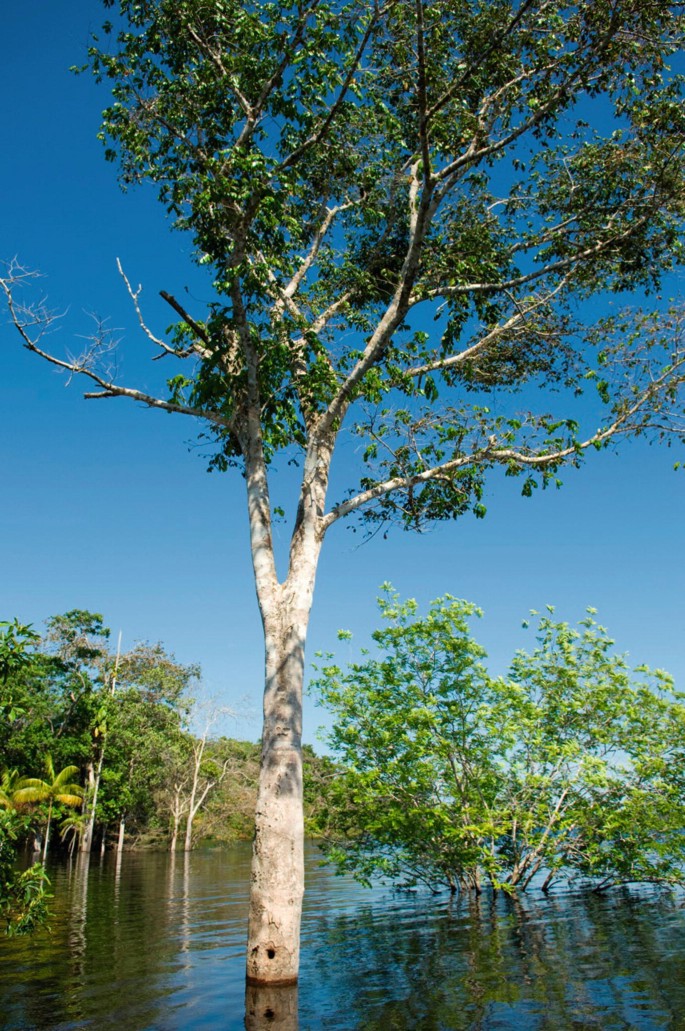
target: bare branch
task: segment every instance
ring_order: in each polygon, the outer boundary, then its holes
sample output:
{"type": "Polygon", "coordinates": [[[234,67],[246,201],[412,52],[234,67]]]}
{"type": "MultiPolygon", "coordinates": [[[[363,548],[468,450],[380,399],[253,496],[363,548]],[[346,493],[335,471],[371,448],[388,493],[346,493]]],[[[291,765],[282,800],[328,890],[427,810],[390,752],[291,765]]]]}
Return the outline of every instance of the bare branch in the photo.
{"type": "Polygon", "coordinates": [[[62,369],[74,376],[84,376],[102,389],[84,393],[86,399],[118,397],[127,397],[148,407],[159,408],[175,414],[183,414],[206,420],[213,425],[228,429],[232,429],[232,420],[219,413],[156,397],[143,391],[116,384],[111,377],[96,370],[104,355],[112,351],[112,343],[108,338],[108,331],[103,330],[104,323],[100,320],[98,333],[91,339],[91,345],[79,356],[62,359],[40,346],[41,339],[59,316],[48,310],[43,299],[32,307],[18,303],[14,295],[14,289],[25,281],[35,278],[35,274],[24,269],[15,261],[9,264],[10,277],[0,279],[0,284],[5,292],[12,322],[23,340],[24,347],[58,368],[62,369]],[[35,329],[35,336],[30,334],[35,329]]]}
{"type": "Polygon", "coordinates": [[[197,337],[205,343],[207,347],[202,347],[196,343],[189,348],[182,352],[173,352],[184,358],[194,352],[204,359],[211,358],[213,353],[211,346],[211,341],[206,331],[191,317],[174,297],[162,289],[160,295],[193,331],[197,337]]]}
{"type": "Polygon", "coordinates": [[[139,303],[139,297],[142,291],[142,285],[139,284],[137,289],[134,291],[131,286],[130,282],[123,270],[120,259],[117,257],[116,262],[118,271],[124,282],[134,307],[141,328],[145,334],[155,346],[159,347],[163,352],[175,355],[179,357],[186,357],[188,353],[179,352],[154,335],[145,322],[142,313],[139,303]]]}

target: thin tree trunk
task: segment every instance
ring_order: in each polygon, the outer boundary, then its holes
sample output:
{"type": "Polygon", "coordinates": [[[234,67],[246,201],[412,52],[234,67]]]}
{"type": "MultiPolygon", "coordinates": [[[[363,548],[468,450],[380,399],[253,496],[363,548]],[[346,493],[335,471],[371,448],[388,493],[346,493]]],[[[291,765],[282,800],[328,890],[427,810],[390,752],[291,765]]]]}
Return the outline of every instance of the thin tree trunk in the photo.
{"type": "Polygon", "coordinates": [[[125,828],[125,816],[121,816],[119,823],[119,828],[117,846],[116,850],[118,854],[122,853],[124,844],[125,828]]]}
{"type": "MultiPolygon", "coordinates": [[[[194,759],[194,765],[192,786],[188,804],[188,812],[186,822],[184,844],[184,851],[187,852],[192,849],[192,832],[195,813],[195,804],[201,758],[195,750],[194,759]]],[[[202,742],[202,752],[204,749],[204,739],[202,742]]]]}
{"type": "Polygon", "coordinates": [[[104,759],[106,738],[103,734],[99,758],[93,781],[93,788],[88,822],[82,843],[81,851],[88,852],[92,850],[95,822],[97,801],[104,759]]]}
{"type": "Polygon", "coordinates": [[[95,772],[93,764],[89,762],[87,765],[87,772],[88,786],[85,794],[84,811],[84,829],[81,837],[79,849],[81,853],[89,853],[92,845],[92,830],[94,819],[94,796],[95,772]]]}
{"type": "Polygon", "coordinates": [[[50,831],[51,822],[52,806],[52,801],[51,799],[49,806],[47,822],[46,826],[42,860],[43,864],[45,864],[47,854],[50,831]]]}
{"type": "Polygon", "coordinates": [[[171,810],[172,822],[173,820],[169,849],[170,853],[175,853],[177,845],[178,834],[182,815],[183,815],[184,809],[181,799],[181,794],[183,787],[181,783],[174,785],[174,793],[173,804],[171,810]]]}
{"type": "Polygon", "coordinates": [[[199,799],[197,799],[201,768],[210,724],[209,718],[203,734],[194,747],[194,761],[193,776],[190,796],[188,802],[188,812],[185,831],[184,851],[189,852],[192,848],[192,837],[194,818],[203,803],[213,784],[206,786],[199,799]]]}

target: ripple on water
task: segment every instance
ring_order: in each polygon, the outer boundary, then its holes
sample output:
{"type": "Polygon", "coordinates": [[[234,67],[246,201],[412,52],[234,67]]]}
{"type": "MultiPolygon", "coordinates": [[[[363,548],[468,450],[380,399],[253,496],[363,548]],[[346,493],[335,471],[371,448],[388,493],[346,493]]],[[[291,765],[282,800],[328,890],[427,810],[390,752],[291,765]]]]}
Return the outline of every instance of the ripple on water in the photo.
{"type": "MultiPolygon", "coordinates": [[[[685,914],[678,900],[625,891],[599,900],[571,896],[452,900],[419,892],[399,894],[378,886],[369,891],[319,865],[319,853],[308,850],[308,888],[303,916],[299,1031],[460,1031],[590,1031],[677,1031],[685,1026],[685,914]]],[[[221,853],[125,855],[118,866],[113,857],[53,869],[55,899],[51,933],[1,943],[0,1027],[7,1029],[72,1029],[182,1031],[208,1028],[235,1031],[243,1027],[244,947],[249,877],[249,847],[221,853]]]]}

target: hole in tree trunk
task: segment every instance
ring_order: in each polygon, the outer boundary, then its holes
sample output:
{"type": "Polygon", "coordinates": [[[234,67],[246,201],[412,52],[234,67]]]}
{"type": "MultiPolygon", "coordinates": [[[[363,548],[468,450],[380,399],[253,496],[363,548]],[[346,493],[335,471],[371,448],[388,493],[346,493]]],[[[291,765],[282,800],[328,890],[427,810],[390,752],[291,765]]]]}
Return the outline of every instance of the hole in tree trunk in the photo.
{"type": "Polygon", "coordinates": [[[276,950],[272,947],[266,949],[269,960],[274,958],[276,954],[276,950]]]}

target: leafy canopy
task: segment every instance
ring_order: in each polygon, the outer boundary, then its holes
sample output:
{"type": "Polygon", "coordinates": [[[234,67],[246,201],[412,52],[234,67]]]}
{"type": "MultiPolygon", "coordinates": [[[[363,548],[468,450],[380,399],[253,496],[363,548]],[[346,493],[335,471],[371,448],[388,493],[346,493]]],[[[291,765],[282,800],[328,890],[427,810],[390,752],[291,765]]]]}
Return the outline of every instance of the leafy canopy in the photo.
{"type": "Polygon", "coordinates": [[[97,384],[90,397],[128,396],[146,405],[201,417],[217,446],[211,464],[255,467],[280,452],[326,463],[342,422],[364,439],[359,484],[325,516],[324,526],[351,512],[419,527],[425,519],[453,517],[470,508],[482,516],[483,476],[492,465],[525,476],[524,493],[623,433],[680,434],[678,396],[683,364],[681,313],[614,316],[588,329],[593,297],[653,291],[682,257],[684,82],[669,66],[684,34],[681,5],[639,0],[568,3],[563,0],[439,0],[428,5],[419,0],[306,0],[244,4],[235,0],[104,0],[114,14],[90,49],[90,67],[113,91],[101,131],[108,157],[119,162],[123,184],[152,182],[178,228],[192,234],[196,261],[209,269],[215,293],[205,312],[188,312],[172,294],[161,292],[179,320],[160,338],[145,323],[138,290],[124,277],[143,329],[160,357],[183,361],[158,396],[118,384],[99,362],[108,344],[101,336],[81,359],[64,361],[44,351],[14,293],[22,277],[16,268],[3,283],[26,346],[97,384]],[[586,390],[591,400],[577,412],[573,398],[586,390]]]}
{"type": "Polygon", "coordinates": [[[335,718],[328,742],[343,763],[343,774],[328,792],[331,858],[366,882],[376,872],[405,883],[480,890],[483,881],[508,891],[523,890],[533,881],[546,889],[555,879],[573,877],[599,890],[627,882],[682,883],[685,851],[682,829],[685,812],[685,710],[668,674],[639,667],[633,672],[591,613],[575,628],[554,619],[552,611],[538,620],[536,648],[516,653],[508,678],[491,678],[484,665],[485,653],[471,635],[469,620],[478,613],[474,606],[448,596],[433,602],[426,616],[419,616],[415,601],[402,602],[389,587],[378,602],[385,626],[372,634],[376,649],[344,669],[331,663],[320,668],[313,687],[335,718]]]}

